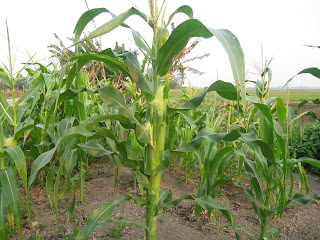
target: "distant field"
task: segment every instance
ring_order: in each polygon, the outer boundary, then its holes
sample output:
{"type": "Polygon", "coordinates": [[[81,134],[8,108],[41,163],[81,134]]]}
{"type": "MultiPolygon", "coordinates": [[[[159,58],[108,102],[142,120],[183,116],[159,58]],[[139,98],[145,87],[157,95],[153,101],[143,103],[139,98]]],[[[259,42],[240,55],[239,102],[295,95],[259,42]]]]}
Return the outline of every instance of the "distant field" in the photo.
{"type": "MultiPolygon", "coordinates": [[[[289,96],[290,102],[296,102],[302,100],[313,100],[319,98],[320,98],[320,90],[318,89],[289,89],[289,96]]],[[[270,92],[270,97],[280,97],[284,99],[284,101],[287,97],[287,90],[285,89],[271,89],[270,92]]],[[[247,89],[248,94],[250,95],[254,95],[255,93],[255,89],[247,89]]]]}
{"type": "MultiPolygon", "coordinates": [[[[320,98],[320,89],[290,89],[289,92],[289,98],[291,103],[296,102],[300,102],[300,100],[313,100],[319,98],[320,98]]],[[[287,93],[286,89],[271,89],[270,92],[270,97],[282,97],[285,101],[287,97],[287,93]]],[[[173,89],[171,90],[170,91],[170,96],[176,98],[182,96],[182,91],[179,89],[173,89]]],[[[247,89],[247,93],[251,96],[255,95],[255,89],[247,89]]],[[[196,94],[200,93],[203,90],[198,88],[197,90],[196,88],[196,94]]]]}

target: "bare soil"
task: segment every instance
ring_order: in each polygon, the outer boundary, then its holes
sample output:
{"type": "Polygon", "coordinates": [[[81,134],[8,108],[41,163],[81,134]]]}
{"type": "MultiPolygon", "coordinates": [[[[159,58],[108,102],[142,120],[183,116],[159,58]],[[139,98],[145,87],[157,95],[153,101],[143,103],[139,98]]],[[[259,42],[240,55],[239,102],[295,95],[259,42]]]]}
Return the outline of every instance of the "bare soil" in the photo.
{"type": "MultiPolygon", "coordinates": [[[[35,213],[29,225],[26,220],[23,225],[23,239],[37,239],[29,237],[33,234],[48,240],[69,239],[62,234],[71,236],[74,228],[80,229],[84,227],[90,213],[101,206],[103,202],[116,200],[125,195],[139,195],[139,189],[133,190],[133,173],[129,170],[121,168],[117,186],[114,186],[115,180],[115,169],[108,169],[108,165],[100,163],[92,165],[89,174],[89,178],[86,182],[85,189],[84,202],[81,206],[78,195],[75,211],[68,225],[66,225],[67,211],[72,201],[71,193],[59,204],[59,224],[56,225],[54,212],[50,207],[44,188],[34,186],[30,193],[31,206],[35,213]]],[[[158,240],[174,239],[189,240],[216,240],[235,239],[235,235],[232,229],[226,228],[218,230],[216,229],[228,223],[222,214],[218,214],[218,224],[214,220],[209,221],[205,215],[201,216],[198,223],[194,213],[194,201],[187,200],[180,203],[177,207],[167,210],[166,214],[159,213],[158,230],[158,240]]],[[[320,201],[314,200],[304,207],[293,204],[286,210],[282,219],[276,216],[270,220],[269,229],[275,229],[284,235],[279,239],[320,239],[320,201]]],[[[232,184],[225,185],[217,199],[218,203],[232,211],[236,218],[236,224],[251,232],[255,237],[259,237],[260,225],[259,220],[253,211],[251,203],[244,195],[242,189],[236,187],[232,184]]],[[[171,189],[173,193],[173,199],[177,198],[187,193],[196,193],[197,179],[192,179],[192,183],[185,185],[182,171],[170,169],[164,173],[162,187],[171,189]]],[[[145,239],[144,229],[138,229],[133,226],[118,227],[110,224],[103,227],[98,227],[95,232],[91,234],[90,239],[117,239],[112,236],[112,230],[117,230],[122,239],[145,239]]],[[[137,222],[144,222],[144,210],[130,201],[118,206],[113,214],[113,218],[129,218],[137,222]]],[[[309,175],[310,193],[320,193],[320,176],[309,175]]],[[[243,233],[242,239],[253,239],[243,233]]],[[[298,192],[297,182],[294,189],[298,192]]],[[[17,239],[16,236],[10,239],[17,239]]],[[[296,182],[298,178],[295,174],[296,182]]]]}
{"type": "MultiPolygon", "coordinates": [[[[299,110],[298,114],[301,114],[307,111],[313,112],[317,115],[316,116],[320,117],[320,105],[311,103],[307,103],[301,108],[299,110]]],[[[306,123],[316,121],[309,115],[304,115],[302,118],[303,122],[306,123]]],[[[290,103],[289,106],[290,106],[295,110],[296,110],[299,103],[290,103]]]]}

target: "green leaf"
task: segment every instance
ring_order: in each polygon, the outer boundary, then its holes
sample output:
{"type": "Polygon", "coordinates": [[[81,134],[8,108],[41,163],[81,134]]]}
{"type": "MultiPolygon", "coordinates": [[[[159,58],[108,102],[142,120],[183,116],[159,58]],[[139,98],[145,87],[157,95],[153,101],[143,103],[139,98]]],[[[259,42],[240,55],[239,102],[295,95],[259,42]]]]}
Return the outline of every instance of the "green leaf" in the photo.
{"type": "Polygon", "coordinates": [[[209,38],[214,35],[209,31],[207,27],[202,24],[199,20],[194,19],[190,19],[185,21],[176,27],[171,34],[169,38],[163,46],[159,49],[155,63],[156,67],[156,74],[162,77],[169,71],[170,67],[175,56],[176,56],[184,49],[188,42],[190,38],[195,37],[200,37],[209,38]]]}
{"type": "Polygon", "coordinates": [[[307,204],[311,201],[316,199],[319,200],[320,200],[320,195],[316,194],[311,195],[307,195],[299,193],[300,194],[295,194],[292,198],[291,200],[300,204],[306,205],[307,204]]]}
{"type": "Polygon", "coordinates": [[[112,152],[107,150],[98,143],[98,142],[94,140],[90,140],[84,144],[78,144],[78,146],[86,152],[87,152],[91,155],[95,157],[100,157],[110,155],[114,153],[112,152]]]}
{"type": "Polygon", "coordinates": [[[215,133],[205,130],[201,130],[198,134],[193,140],[186,144],[174,150],[174,151],[179,152],[192,152],[198,149],[200,146],[204,138],[209,140],[210,141],[218,143],[219,142],[223,140],[229,141],[233,141],[237,139],[241,136],[239,132],[235,131],[235,130],[229,133],[215,133]]]}
{"type": "Polygon", "coordinates": [[[17,131],[14,135],[14,139],[17,140],[21,137],[22,134],[31,129],[35,127],[33,118],[27,117],[24,122],[19,122],[18,124],[17,131]]]}
{"type": "Polygon", "coordinates": [[[4,81],[12,90],[14,86],[13,87],[13,83],[5,72],[1,67],[0,70],[0,82],[1,80],[4,81]]]}
{"type": "Polygon", "coordinates": [[[178,205],[182,200],[195,200],[195,202],[199,204],[202,208],[208,211],[217,210],[221,211],[227,218],[233,227],[235,222],[233,214],[230,211],[219,206],[212,197],[208,196],[205,196],[198,198],[193,197],[191,194],[186,194],[179,198],[171,201],[160,204],[160,207],[168,208],[169,207],[174,207],[178,205]]]}
{"type": "Polygon", "coordinates": [[[52,149],[39,155],[34,161],[32,165],[31,172],[29,179],[28,187],[30,188],[33,182],[34,181],[39,170],[49,162],[52,158],[56,150],[56,149],[57,146],[52,149]]]}
{"type": "Polygon", "coordinates": [[[90,131],[86,128],[83,126],[76,126],[67,130],[62,137],[57,140],[56,146],[52,149],[39,155],[33,163],[32,166],[28,185],[29,189],[34,181],[39,170],[49,162],[52,158],[55,152],[59,145],[65,142],[74,138],[83,136],[86,137],[92,137],[97,134],[99,134],[99,132],[95,133],[90,131]]]}
{"type": "Polygon", "coordinates": [[[119,108],[119,112],[129,119],[132,123],[136,124],[137,128],[136,130],[138,139],[142,142],[147,143],[151,142],[148,134],[145,129],[140,123],[134,116],[134,115],[130,110],[125,102],[125,100],[123,94],[115,88],[111,86],[105,86],[105,87],[98,89],[98,91],[102,100],[107,106],[112,107],[117,107],[119,108]]]}
{"type": "Polygon", "coordinates": [[[286,118],[287,110],[283,101],[282,98],[276,98],[277,102],[277,111],[278,119],[280,124],[283,125],[286,118]]]}
{"type": "Polygon", "coordinates": [[[36,75],[37,79],[36,81],[33,81],[32,88],[25,93],[16,103],[19,106],[26,102],[29,99],[33,96],[35,95],[35,93],[39,91],[39,90],[45,83],[44,79],[43,74],[39,73],[41,75],[37,76],[36,75]]]}
{"type": "MultiPolygon", "coordinates": [[[[99,27],[84,38],[76,42],[75,44],[77,44],[99,36],[101,36],[109,32],[110,32],[119,26],[122,25],[127,18],[133,15],[135,15],[139,16],[147,22],[147,16],[138,10],[134,8],[132,8],[127,11],[117,16],[113,15],[113,19],[111,20],[99,27]]],[[[80,29],[80,24],[81,23],[77,24],[75,31],[77,34],[77,36],[80,36],[79,33],[83,25],[82,24],[80,29]]]]}
{"type": "Polygon", "coordinates": [[[315,77],[319,78],[320,80],[320,70],[318,68],[312,67],[314,68],[308,68],[303,70],[298,73],[299,74],[308,73],[314,76],[315,77]]]}
{"type": "Polygon", "coordinates": [[[147,225],[144,223],[139,223],[129,219],[125,218],[126,219],[119,219],[121,220],[114,219],[110,219],[110,222],[116,224],[118,226],[128,226],[132,225],[139,229],[147,229],[147,225]]]}
{"type": "Polygon", "coordinates": [[[73,199],[73,200],[69,208],[68,207],[67,221],[67,225],[68,225],[70,218],[72,215],[74,211],[76,203],[76,197],[74,194],[73,199]]]}
{"type": "Polygon", "coordinates": [[[282,87],[284,87],[290,83],[293,79],[295,77],[300,74],[302,74],[307,73],[313,75],[315,77],[320,79],[320,70],[318,68],[314,67],[310,68],[307,68],[301,71],[287,81],[287,83],[282,87]]]}
{"type": "Polygon", "coordinates": [[[90,215],[87,222],[85,227],[80,231],[76,238],[78,240],[85,240],[89,239],[90,234],[93,232],[96,227],[103,224],[110,219],[111,216],[116,206],[123,203],[125,199],[126,198],[122,198],[115,202],[109,202],[103,203],[103,204],[99,210],[94,210],[90,215]]]}
{"type": "Polygon", "coordinates": [[[14,174],[11,167],[6,168],[8,169],[0,169],[0,180],[5,197],[8,203],[9,208],[14,217],[15,222],[17,226],[20,236],[21,240],[22,238],[22,232],[21,217],[21,213],[19,197],[18,189],[15,178],[14,174]]]}
{"type": "Polygon", "coordinates": [[[69,59],[72,60],[70,61],[77,60],[79,61],[78,69],[79,68],[88,62],[94,60],[103,62],[106,64],[118,69],[124,73],[129,76],[129,72],[127,66],[122,62],[117,59],[117,58],[106,55],[101,54],[83,53],[83,54],[75,56],[69,59]]]}
{"type": "Polygon", "coordinates": [[[222,45],[228,55],[232,70],[237,89],[240,89],[242,104],[244,107],[246,104],[246,100],[245,77],[245,61],[243,52],[240,44],[238,40],[229,30],[225,29],[210,29],[210,30],[215,36],[222,45]]]}
{"type": "Polygon", "coordinates": [[[82,126],[88,129],[90,129],[98,123],[104,121],[108,120],[108,119],[112,120],[116,120],[120,122],[123,127],[129,129],[134,129],[134,126],[130,120],[126,117],[121,114],[113,114],[115,115],[109,114],[105,114],[107,115],[97,115],[90,117],[86,119],[82,122],[81,121],[80,126],[82,126]]]}
{"type": "Polygon", "coordinates": [[[144,77],[140,70],[141,68],[136,58],[130,53],[128,53],[127,55],[126,53],[127,59],[127,64],[130,74],[130,78],[140,87],[142,91],[147,92],[152,94],[153,92],[153,86],[152,82],[151,82],[144,77]]]}
{"type": "Polygon", "coordinates": [[[51,189],[53,184],[54,176],[54,169],[52,166],[47,174],[46,179],[46,192],[49,202],[51,208],[53,209],[53,205],[51,195],[51,189]]]}
{"type": "Polygon", "coordinates": [[[82,15],[79,19],[74,30],[75,38],[78,39],[79,39],[81,34],[88,23],[94,19],[95,17],[104,12],[109,12],[107,9],[103,8],[95,8],[97,9],[93,9],[89,10],[82,14],[82,15]]]}
{"type": "Polygon", "coordinates": [[[291,161],[288,161],[288,168],[289,168],[296,164],[297,163],[301,162],[310,164],[318,168],[320,168],[320,161],[316,159],[314,159],[307,157],[300,157],[302,158],[295,159],[291,161]]]}
{"type": "Polygon", "coordinates": [[[0,118],[1,122],[3,121],[2,119],[8,120],[9,124],[13,125],[13,112],[12,108],[8,103],[1,90],[0,93],[0,118]]]}
{"type": "Polygon", "coordinates": [[[0,127],[0,149],[2,149],[4,144],[4,142],[5,136],[4,138],[3,124],[1,124],[0,127]]]}
{"type": "Polygon", "coordinates": [[[235,223],[235,219],[233,215],[230,211],[219,206],[212,197],[208,196],[202,196],[204,197],[196,198],[195,197],[195,201],[204,209],[208,211],[218,210],[221,211],[222,214],[225,215],[228,220],[231,224],[233,227],[235,223]]]}
{"type": "Polygon", "coordinates": [[[135,43],[137,46],[139,48],[145,51],[149,55],[151,55],[151,52],[149,48],[144,42],[142,39],[142,38],[139,32],[135,31],[136,30],[131,29],[132,35],[134,39],[135,43]]]}
{"type": "Polygon", "coordinates": [[[0,150],[1,153],[6,152],[11,156],[11,158],[15,165],[19,173],[26,191],[27,191],[28,187],[27,176],[27,170],[25,157],[23,152],[19,146],[14,146],[16,147],[6,148],[0,150]]]}
{"type": "Polygon", "coordinates": [[[208,92],[215,91],[221,96],[227,99],[232,100],[237,100],[237,91],[233,84],[219,80],[209,86],[208,88],[204,88],[204,90],[197,96],[176,109],[179,110],[190,109],[194,109],[198,107],[202,102],[204,98],[208,92]]]}
{"type": "Polygon", "coordinates": [[[166,24],[166,26],[170,26],[169,25],[174,16],[178,13],[183,13],[187,15],[190,19],[193,18],[193,10],[190,6],[186,5],[184,5],[180,7],[176,10],[169,16],[168,21],[166,24]]]}
{"type": "Polygon", "coordinates": [[[8,217],[7,210],[8,204],[4,194],[4,191],[0,191],[0,239],[7,240],[8,238],[8,217]]]}

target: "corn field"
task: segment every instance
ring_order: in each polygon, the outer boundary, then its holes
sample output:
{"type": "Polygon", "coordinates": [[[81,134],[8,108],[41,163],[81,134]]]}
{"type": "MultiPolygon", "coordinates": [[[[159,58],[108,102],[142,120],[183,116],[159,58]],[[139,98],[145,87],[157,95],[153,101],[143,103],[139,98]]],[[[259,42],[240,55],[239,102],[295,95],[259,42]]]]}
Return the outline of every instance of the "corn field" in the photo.
{"type": "MultiPolygon", "coordinates": [[[[45,66],[39,63],[26,63],[18,73],[13,73],[11,60],[8,68],[0,68],[0,78],[12,91],[13,102],[10,106],[4,95],[0,92],[0,239],[10,239],[10,234],[15,228],[17,237],[25,239],[22,233],[22,218],[24,213],[30,222],[34,214],[29,202],[29,192],[36,185],[44,186],[50,207],[55,212],[57,225],[59,221],[59,205],[64,198],[71,195],[73,200],[66,213],[68,222],[72,216],[76,205],[84,203],[86,178],[91,165],[97,159],[108,160],[118,174],[119,167],[131,169],[134,179],[134,186],[138,186],[141,195],[133,196],[128,194],[111,202],[106,202],[88,216],[87,224],[69,239],[89,239],[96,227],[123,221],[113,217],[113,210],[127,201],[131,201],[145,209],[145,223],[137,223],[129,219],[125,221],[144,230],[146,240],[157,239],[158,213],[177,206],[182,200],[194,201],[194,214],[198,219],[203,212],[210,220],[217,221],[219,213],[229,221],[225,227],[232,230],[236,239],[246,236],[257,239],[266,239],[269,219],[274,216],[282,217],[285,210],[291,203],[306,204],[315,199],[320,199],[320,194],[309,195],[308,176],[301,163],[307,163],[319,168],[320,161],[309,157],[293,158],[289,151],[295,128],[302,125],[301,117],[308,114],[318,119],[314,112],[299,114],[289,107],[288,102],[278,97],[268,97],[272,75],[268,63],[261,63],[260,79],[255,82],[256,91],[253,97],[246,93],[246,78],[244,55],[237,37],[230,30],[210,28],[195,18],[191,7],[184,5],[166,17],[165,8],[150,0],[148,16],[134,7],[117,16],[105,8],[87,10],[79,19],[74,30],[74,42],[75,54],[62,66],[55,65],[45,66]],[[192,91],[185,90],[178,101],[170,96],[171,66],[176,57],[185,49],[192,38],[202,38],[208,44],[215,38],[227,53],[235,84],[220,80],[216,81],[197,95],[192,91]],[[221,188],[228,183],[242,189],[261,225],[260,234],[255,236],[241,227],[233,213],[228,208],[220,206],[215,200],[221,188]],[[79,50],[93,39],[109,33],[118,28],[125,28],[131,31],[135,44],[144,57],[142,63],[131,52],[117,53],[110,48],[94,52],[79,50]],[[172,166],[183,170],[184,178],[182,184],[191,184],[192,175],[199,179],[196,195],[189,194],[173,199],[173,191],[161,187],[163,174],[172,166]],[[153,32],[152,42],[147,42],[145,37],[125,23],[134,15],[140,17],[153,32]],[[22,71],[27,71],[30,78],[28,91],[17,101],[15,85],[22,71]],[[87,35],[83,34],[89,22],[101,14],[109,14],[113,18],[87,35]],[[105,75],[103,80],[89,78],[88,65],[111,71],[113,77],[105,75]],[[184,14],[187,19],[170,31],[170,25],[176,14],[184,14]],[[293,192],[294,172],[299,174],[299,193],[293,192]],[[124,88],[117,86],[114,76],[121,78],[124,88]],[[23,191],[24,202],[18,191],[23,191]]],[[[307,68],[297,74],[308,73],[320,78],[320,71],[316,68],[307,68]]],[[[319,104],[319,98],[312,103],[319,104]]]]}

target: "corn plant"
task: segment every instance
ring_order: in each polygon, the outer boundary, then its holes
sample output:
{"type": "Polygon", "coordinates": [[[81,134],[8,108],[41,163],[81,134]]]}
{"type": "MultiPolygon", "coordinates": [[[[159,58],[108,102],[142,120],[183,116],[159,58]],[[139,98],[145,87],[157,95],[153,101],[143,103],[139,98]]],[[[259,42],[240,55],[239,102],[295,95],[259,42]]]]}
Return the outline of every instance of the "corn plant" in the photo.
{"type": "MultiPolygon", "coordinates": [[[[168,108],[168,100],[169,80],[163,81],[170,68],[173,58],[183,50],[191,37],[200,37],[209,38],[215,35],[225,48],[229,56],[237,85],[243,85],[243,55],[239,43],[233,34],[227,30],[210,29],[197,20],[192,18],[192,9],[187,6],[180,7],[169,17],[168,21],[159,25],[160,10],[150,1],[150,18],[137,9],[133,8],[117,16],[103,8],[90,10],[83,14],[79,20],[75,29],[76,40],[80,38],[80,34],[91,19],[103,12],[110,13],[113,19],[98,28],[83,39],[76,41],[76,44],[107,33],[120,26],[131,30],[136,44],[147,57],[150,66],[146,74],[140,71],[141,68],[136,58],[131,53],[115,54],[109,49],[103,51],[99,54],[91,54],[87,53],[70,58],[77,61],[67,80],[73,78],[84,64],[91,60],[97,60],[120,70],[128,77],[138,85],[147,101],[144,111],[136,112],[134,107],[126,105],[123,95],[112,86],[107,86],[98,90],[101,98],[107,106],[117,108],[119,114],[111,116],[101,116],[99,121],[110,118],[117,119],[122,124],[134,131],[138,141],[144,150],[143,159],[129,159],[122,142],[117,141],[115,136],[110,131],[103,133],[100,129],[95,135],[106,136],[117,142],[118,153],[122,160],[122,164],[135,170],[141,190],[146,194],[145,200],[135,200],[146,207],[146,239],[156,239],[157,215],[160,207],[174,206],[184,199],[193,199],[203,207],[216,210],[216,205],[210,197],[196,199],[190,195],[184,196],[176,201],[171,202],[166,198],[170,195],[167,190],[160,195],[160,185],[162,173],[168,168],[168,162],[165,140],[172,115],[176,112],[197,108],[208,91],[216,91],[223,96],[235,100],[239,100],[240,96],[232,85],[221,81],[216,82],[198,96],[175,109],[168,108]],[[124,21],[132,15],[136,15],[142,18],[151,28],[154,34],[152,44],[147,44],[137,31],[130,28],[124,21]],[[167,27],[176,13],[184,13],[190,18],[175,28],[170,35],[167,27]],[[127,120],[131,121],[129,125],[127,120]]],[[[87,239],[95,226],[107,220],[111,215],[110,209],[122,201],[106,204],[97,212],[91,213],[87,225],[78,235],[77,239],[87,239]]],[[[228,218],[234,227],[234,221],[231,213],[218,207],[228,218]]],[[[83,122],[97,121],[98,116],[94,119],[88,119],[83,122]]],[[[100,149],[102,155],[103,150],[95,144],[96,149],[100,149]]],[[[90,146],[92,151],[94,146],[90,146]]]]}
{"type": "Polygon", "coordinates": [[[15,74],[13,71],[13,65],[11,57],[10,42],[8,27],[7,29],[9,56],[9,67],[0,68],[0,80],[4,82],[11,90],[13,94],[13,102],[11,107],[1,92],[0,93],[0,118],[1,122],[0,131],[0,165],[1,201],[0,199],[1,210],[0,219],[1,217],[0,232],[1,239],[8,239],[8,227],[13,228],[15,222],[17,226],[20,237],[22,240],[21,219],[21,209],[16,180],[17,173],[18,172],[24,187],[26,198],[26,205],[28,213],[29,222],[32,216],[29,201],[29,192],[27,171],[25,155],[22,149],[24,143],[24,139],[30,129],[35,127],[33,119],[25,116],[26,112],[32,110],[32,104],[25,104],[44,83],[40,75],[36,75],[31,89],[25,93],[25,95],[18,100],[16,98],[15,84],[19,79],[21,72],[27,68],[27,64],[15,74]],[[7,128],[3,128],[4,124],[7,128]]]}

